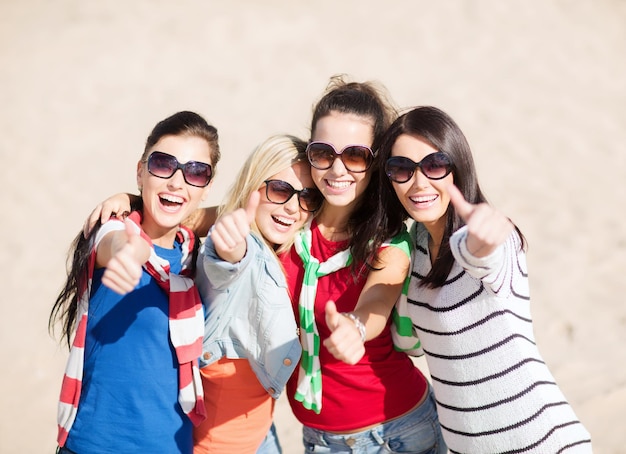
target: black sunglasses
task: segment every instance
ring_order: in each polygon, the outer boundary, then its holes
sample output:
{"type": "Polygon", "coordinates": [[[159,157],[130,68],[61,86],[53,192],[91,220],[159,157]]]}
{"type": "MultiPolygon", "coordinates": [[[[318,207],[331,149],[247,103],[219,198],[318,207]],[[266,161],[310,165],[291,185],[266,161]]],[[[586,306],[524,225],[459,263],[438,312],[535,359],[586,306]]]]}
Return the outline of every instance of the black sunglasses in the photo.
{"type": "Polygon", "coordinates": [[[452,170],[452,165],[448,156],[442,152],[435,152],[426,156],[419,162],[415,162],[409,158],[398,156],[389,158],[386,162],[385,167],[385,173],[391,180],[397,183],[404,183],[410,180],[418,167],[426,177],[433,180],[437,180],[445,178],[452,170]]]}
{"type": "Polygon", "coordinates": [[[337,151],[333,145],[325,142],[315,141],[308,144],[306,151],[307,156],[310,163],[314,168],[321,170],[329,169],[333,164],[335,159],[339,157],[348,171],[358,173],[365,172],[372,165],[374,158],[373,151],[369,147],[362,145],[349,145],[345,147],[340,151],[337,151]]]}
{"type": "Polygon", "coordinates": [[[294,189],[292,185],[287,182],[280,180],[267,180],[263,182],[266,184],[266,197],[271,203],[278,204],[285,204],[292,198],[294,194],[297,194],[298,202],[301,209],[308,212],[313,212],[319,209],[323,201],[323,197],[320,191],[316,188],[304,188],[301,190],[294,189]]]}
{"type": "Polygon", "coordinates": [[[178,169],[181,169],[185,182],[191,186],[200,187],[205,187],[210,183],[212,176],[212,169],[211,165],[203,162],[195,161],[191,161],[181,164],[174,156],[158,151],[154,151],[149,156],[147,162],[147,168],[149,173],[154,176],[160,178],[167,179],[171,178],[178,169]]]}

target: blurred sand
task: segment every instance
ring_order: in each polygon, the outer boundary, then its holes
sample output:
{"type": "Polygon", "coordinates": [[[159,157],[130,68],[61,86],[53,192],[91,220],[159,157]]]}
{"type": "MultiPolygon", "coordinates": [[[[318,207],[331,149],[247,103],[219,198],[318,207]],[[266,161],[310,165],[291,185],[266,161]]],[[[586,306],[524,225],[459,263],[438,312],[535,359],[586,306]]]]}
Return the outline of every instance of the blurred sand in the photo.
{"type": "MultiPolygon", "coordinates": [[[[196,110],[219,128],[223,155],[209,205],[219,203],[246,155],[269,134],[291,132],[306,138],[310,109],[333,73],[349,73],[359,80],[376,79],[387,85],[399,105],[435,104],[451,114],[466,133],[474,150],[483,188],[495,205],[511,216],[527,235],[536,333],[541,350],[570,402],[593,435],[596,454],[626,453],[626,307],[624,303],[626,259],[626,185],[626,3],[619,0],[541,0],[428,2],[423,0],[314,2],[246,1],[86,1],[0,0],[0,173],[6,195],[0,255],[3,291],[0,327],[1,396],[0,453],[53,453],[55,446],[55,411],[66,350],[47,334],[47,314],[64,279],[65,251],[93,207],[111,193],[135,190],[134,169],[149,130],[157,121],[178,110],[196,110]]],[[[300,453],[300,428],[281,397],[276,420],[285,453],[300,453]]]]}

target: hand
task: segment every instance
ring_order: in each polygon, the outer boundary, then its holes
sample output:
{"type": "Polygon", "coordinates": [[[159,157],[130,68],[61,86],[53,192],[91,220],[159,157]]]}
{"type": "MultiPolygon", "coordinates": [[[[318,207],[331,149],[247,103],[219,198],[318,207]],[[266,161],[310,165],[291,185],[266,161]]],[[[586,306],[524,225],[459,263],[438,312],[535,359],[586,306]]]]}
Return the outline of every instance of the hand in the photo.
{"type": "Polygon", "coordinates": [[[365,352],[364,344],[361,339],[361,334],[354,322],[347,317],[338,312],[334,301],[329,301],[326,305],[325,311],[326,313],[326,323],[332,333],[323,343],[324,345],[335,358],[351,365],[356,364],[363,356],[365,352]]]}
{"type": "Polygon", "coordinates": [[[102,225],[112,217],[118,217],[123,220],[131,211],[131,207],[130,196],[125,193],[119,193],[108,198],[104,201],[96,206],[86,220],[83,226],[83,236],[87,238],[99,219],[102,225]]]}
{"type": "Polygon", "coordinates": [[[142,266],[148,259],[150,255],[150,248],[148,244],[139,234],[135,226],[130,220],[125,220],[125,231],[115,232],[116,236],[111,246],[113,251],[111,259],[107,263],[105,271],[102,278],[102,284],[119,294],[123,295],[132,291],[138,284],[142,274],[142,266]]]}
{"type": "Polygon", "coordinates": [[[474,204],[467,202],[460,191],[455,185],[451,184],[448,188],[450,199],[457,213],[464,221],[468,228],[467,247],[470,253],[476,257],[485,257],[491,253],[506,240],[514,228],[513,223],[501,213],[494,209],[486,203],[474,204]]]}
{"type": "Polygon", "coordinates": [[[217,221],[211,233],[211,238],[213,242],[217,253],[222,259],[234,263],[240,261],[245,254],[247,246],[246,242],[246,238],[250,231],[250,225],[254,222],[260,199],[260,193],[254,190],[251,194],[245,209],[238,209],[233,212],[223,216],[217,221]]]}

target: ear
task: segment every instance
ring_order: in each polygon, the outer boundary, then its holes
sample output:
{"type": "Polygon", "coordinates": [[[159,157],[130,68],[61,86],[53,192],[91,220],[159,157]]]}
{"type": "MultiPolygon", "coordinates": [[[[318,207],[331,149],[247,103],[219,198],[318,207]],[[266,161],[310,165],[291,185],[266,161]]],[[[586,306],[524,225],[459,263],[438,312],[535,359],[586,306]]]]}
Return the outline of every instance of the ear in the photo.
{"type": "Polygon", "coordinates": [[[143,170],[144,164],[140,159],[137,164],[137,175],[136,173],[137,186],[140,192],[142,188],[143,184],[143,170]]]}
{"type": "Polygon", "coordinates": [[[203,192],[201,198],[201,203],[205,201],[206,197],[207,197],[211,187],[212,187],[214,180],[214,178],[212,178],[208,185],[203,189],[203,192]]]}

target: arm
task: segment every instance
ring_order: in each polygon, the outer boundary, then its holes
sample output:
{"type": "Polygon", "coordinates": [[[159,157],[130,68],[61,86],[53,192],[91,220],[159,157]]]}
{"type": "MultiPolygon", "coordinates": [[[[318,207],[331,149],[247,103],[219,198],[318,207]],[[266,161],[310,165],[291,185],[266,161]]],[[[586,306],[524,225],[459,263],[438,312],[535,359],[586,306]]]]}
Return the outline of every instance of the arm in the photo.
{"type": "MultiPolygon", "coordinates": [[[[386,247],[379,255],[378,269],[370,271],[365,285],[355,308],[352,312],[364,325],[366,334],[365,341],[375,338],[382,332],[386,325],[391,311],[400,295],[406,277],[409,271],[410,261],[405,251],[395,247],[386,247]]],[[[324,344],[335,357],[349,364],[354,364],[360,360],[365,351],[360,331],[354,321],[337,312],[334,303],[330,302],[326,308],[326,318],[329,328],[333,331],[330,337],[325,340],[324,344]]]]}
{"type": "Polygon", "coordinates": [[[254,221],[260,198],[259,191],[254,191],[250,196],[248,203],[245,209],[241,208],[221,217],[215,224],[211,234],[211,238],[214,244],[217,254],[224,260],[233,263],[239,262],[244,256],[246,252],[246,238],[250,231],[250,226],[254,221]]]}
{"type": "Polygon", "coordinates": [[[255,248],[260,245],[250,233],[250,224],[254,218],[259,199],[259,194],[256,190],[251,195],[247,209],[241,209],[221,217],[213,227],[201,248],[196,277],[197,286],[203,299],[210,300],[210,295],[215,291],[225,291],[241,274],[250,265],[251,259],[255,253],[255,248]]]}
{"type": "Polygon", "coordinates": [[[474,205],[466,201],[457,187],[452,184],[447,188],[453,205],[456,211],[466,224],[467,228],[467,236],[466,243],[468,252],[473,256],[479,258],[486,257],[495,251],[498,247],[504,243],[514,229],[513,223],[501,213],[485,203],[478,204],[474,205]]]}
{"type": "Polygon", "coordinates": [[[119,294],[125,294],[133,290],[138,283],[142,273],[142,265],[150,258],[150,246],[141,236],[133,223],[126,221],[124,230],[115,230],[105,234],[97,245],[96,256],[96,267],[106,267],[102,280],[103,284],[119,294]]]}
{"type": "MultiPolygon", "coordinates": [[[[86,239],[90,232],[99,220],[103,224],[113,217],[123,219],[131,211],[140,205],[142,201],[141,196],[128,193],[119,193],[110,197],[95,207],[86,220],[83,226],[83,234],[86,239]]],[[[187,218],[182,223],[195,232],[198,237],[205,237],[209,230],[216,220],[218,207],[214,207],[198,208],[187,218]]]]}
{"type": "Polygon", "coordinates": [[[466,271],[471,276],[482,281],[486,288],[494,294],[504,297],[514,294],[518,296],[523,295],[528,295],[528,287],[527,268],[522,239],[512,222],[502,214],[486,204],[473,205],[466,202],[456,187],[452,186],[449,190],[452,202],[457,212],[467,224],[455,232],[450,239],[450,246],[455,259],[466,271]]]}
{"type": "Polygon", "coordinates": [[[98,221],[98,219],[103,226],[110,218],[115,217],[122,219],[129,214],[133,207],[135,207],[141,203],[141,197],[137,195],[125,193],[118,193],[108,198],[104,201],[96,206],[88,217],[83,226],[83,234],[86,239],[88,237],[90,232],[94,227],[98,221]]]}

